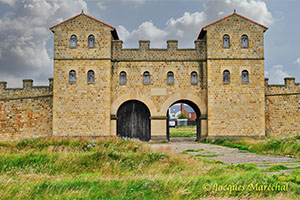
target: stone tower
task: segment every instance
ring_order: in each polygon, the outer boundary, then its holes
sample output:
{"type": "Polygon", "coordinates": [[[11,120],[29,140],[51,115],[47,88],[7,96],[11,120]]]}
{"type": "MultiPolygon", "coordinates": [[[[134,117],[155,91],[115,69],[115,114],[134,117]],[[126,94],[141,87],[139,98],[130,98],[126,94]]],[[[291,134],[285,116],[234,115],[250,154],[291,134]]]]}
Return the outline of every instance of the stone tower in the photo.
{"type": "Polygon", "coordinates": [[[50,28],[54,35],[54,75],[53,98],[53,135],[77,136],[110,135],[110,129],[111,73],[111,41],[119,38],[115,28],[99,20],[82,13],[50,28]]]}
{"type": "Polygon", "coordinates": [[[198,39],[206,39],[207,47],[207,75],[208,79],[207,83],[208,115],[208,132],[210,137],[219,136],[265,136],[265,103],[264,80],[264,33],[268,28],[233,12],[234,13],[215,22],[204,27],[201,31],[198,39]]]}

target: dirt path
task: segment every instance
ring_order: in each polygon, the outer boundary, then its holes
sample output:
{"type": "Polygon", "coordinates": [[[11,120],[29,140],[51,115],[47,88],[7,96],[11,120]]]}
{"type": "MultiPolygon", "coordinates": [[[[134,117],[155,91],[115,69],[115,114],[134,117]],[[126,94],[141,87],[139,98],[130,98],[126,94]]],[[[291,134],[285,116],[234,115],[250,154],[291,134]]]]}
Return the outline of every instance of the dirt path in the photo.
{"type": "MultiPolygon", "coordinates": [[[[210,160],[216,160],[221,161],[226,164],[240,164],[245,163],[243,164],[253,163],[257,164],[257,168],[262,169],[267,169],[274,165],[283,165],[287,167],[287,168],[291,168],[300,167],[300,160],[298,159],[281,156],[271,155],[260,155],[248,152],[249,151],[242,151],[235,148],[232,148],[215,145],[198,143],[187,141],[179,141],[175,141],[167,144],[150,144],[151,148],[155,151],[160,151],[166,149],[173,151],[175,153],[183,153],[188,156],[195,156],[203,158],[210,160]]],[[[268,172],[268,174],[286,173],[287,174],[291,172],[296,170],[300,170],[300,169],[285,169],[287,170],[282,170],[274,172],[268,172]]]]}

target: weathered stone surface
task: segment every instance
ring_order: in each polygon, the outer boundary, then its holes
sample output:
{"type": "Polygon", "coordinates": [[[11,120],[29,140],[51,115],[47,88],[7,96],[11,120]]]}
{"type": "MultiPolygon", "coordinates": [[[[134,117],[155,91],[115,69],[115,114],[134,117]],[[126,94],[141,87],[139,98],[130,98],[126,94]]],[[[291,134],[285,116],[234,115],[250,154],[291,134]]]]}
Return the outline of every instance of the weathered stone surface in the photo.
{"type": "Polygon", "coordinates": [[[0,82],[0,140],[49,135],[64,136],[116,136],[118,110],[123,103],[130,100],[138,100],[145,104],[150,111],[151,127],[151,135],[155,137],[166,137],[166,115],[169,107],[176,102],[182,100],[191,102],[200,109],[201,120],[201,135],[214,137],[237,136],[292,135],[300,133],[300,88],[293,78],[285,78],[285,85],[269,85],[264,79],[264,38],[263,34],[267,28],[236,14],[204,27],[195,43],[195,47],[188,49],[178,49],[178,41],[168,40],[166,49],[152,49],[149,41],[140,41],[138,49],[126,49],[122,47],[122,41],[119,40],[113,27],[84,14],[82,14],[51,28],[54,34],[54,79],[49,79],[49,87],[33,86],[32,80],[23,80],[23,88],[6,88],[6,82],[0,82]],[[248,48],[241,48],[241,37],[245,34],[249,37],[248,48]],[[223,70],[230,70],[230,83],[223,83],[223,70]],[[226,34],[230,36],[230,48],[223,48],[223,37],[226,34]],[[95,48],[88,48],[88,37],[92,34],[95,38],[95,48]],[[77,48],[70,47],[70,38],[73,34],[77,36],[77,48]],[[249,82],[242,83],[242,70],[247,70],[249,74],[249,82]],[[93,70],[95,75],[94,82],[90,83],[87,78],[88,70],[93,70]],[[170,71],[174,73],[174,84],[167,84],[167,75],[170,71]],[[191,72],[197,72],[198,84],[191,84],[191,72]],[[73,69],[76,73],[76,82],[69,82],[69,73],[73,69]],[[146,71],[150,73],[150,84],[144,84],[143,75],[146,71]],[[120,72],[126,72],[126,84],[120,85],[120,72]]]}

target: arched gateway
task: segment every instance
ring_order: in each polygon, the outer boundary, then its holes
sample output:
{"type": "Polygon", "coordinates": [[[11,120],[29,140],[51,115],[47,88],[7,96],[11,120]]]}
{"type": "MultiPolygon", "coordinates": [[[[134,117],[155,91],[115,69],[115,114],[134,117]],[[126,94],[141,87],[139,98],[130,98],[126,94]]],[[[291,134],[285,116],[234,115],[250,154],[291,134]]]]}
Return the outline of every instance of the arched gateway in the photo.
{"type": "MultiPolygon", "coordinates": [[[[182,103],[186,104],[192,108],[196,114],[196,124],[197,128],[196,129],[196,133],[195,138],[196,136],[196,141],[200,141],[201,135],[201,119],[200,121],[201,113],[199,108],[196,104],[189,100],[180,100],[175,102],[169,107],[169,108],[175,104],[182,103]]],[[[168,108],[167,115],[167,119],[166,134],[167,140],[170,141],[169,121],[169,110],[168,108]]]]}
{"type": "Polygon", "coordinates": [[[149,141],[151,137],[150,127],[150,112],[147,106],[143,103],[139,101],[135,100],[131,100],[122,104],[118,110],[117,115],[117,134],[121,137],[137,138],[143,141],[149,141]]]}

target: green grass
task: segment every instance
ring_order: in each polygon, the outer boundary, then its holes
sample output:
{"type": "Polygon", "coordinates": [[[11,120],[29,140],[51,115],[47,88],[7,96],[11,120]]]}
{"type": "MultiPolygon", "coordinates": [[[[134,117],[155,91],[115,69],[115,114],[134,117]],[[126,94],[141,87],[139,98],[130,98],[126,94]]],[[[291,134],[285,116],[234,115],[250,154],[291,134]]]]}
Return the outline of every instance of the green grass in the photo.
{"type": "MultiPolygon", "coordinates": [[[[253,165],[226,165],[219,161],[211,161],[196,157],[185,157],[179,154],[175,155],[167,151],[160,153],[154,152],[145,144],[116,138],[95,140],[83,139],[74,139],[47,138],[41,139],[24,140],[19,142],[0,142],[0,195],[1,199],[101,199],[198,199],[208,197],[229,197],[253,199],[297,199],[300,194],[300,172],[296,171],[289,175],[275,175],[269,176],[264,174],[253,165]],[[247,189],[249,184],[268,185],[285,184],[289,185],[288,191],[260,191],[247,189]],[[215,191],[217,186],[243,185],[246,189],[242,191],[215,191]]],[[[192,151],[201,152],[200,148],[192,151]]]]}
{"type": "Polygon", "coordinates": [[[196,126],[179,126],[175,128],[171,128],[169,129],[170,131],[170,137],[196,137],[196,126]]]}
{"type": "Polygon", "coordinates": [[[205,150],[203,149],[188,149],[186,150],[185,150],[181,153],[186,154],[190,152],[200,152],[205,150]]]}
{"type": "Polygon", "coordinates": [[[194,156],[199,157],[217,157],[218,155],[213,154],[209,155],[203,154],[197,154],[194,156]]]}
{"type": "Polygon", "coordinates": [[[284,137],[280,138],[276,137],[268,137],[260,139],[231,139],[227,138],[212,140],[207,140],[206,142],[210,143],[229,147],[233,148],[237,148],[240,150],[246,150],[250,152],[261,154],[265,154],[282,155],[293,157],[300,158],[300,136],[297,136],[293,137],[284,137]]]}

